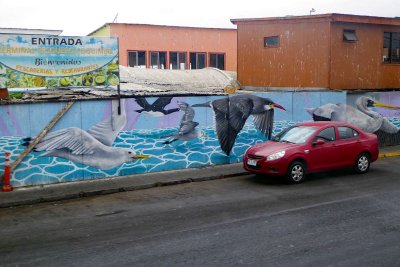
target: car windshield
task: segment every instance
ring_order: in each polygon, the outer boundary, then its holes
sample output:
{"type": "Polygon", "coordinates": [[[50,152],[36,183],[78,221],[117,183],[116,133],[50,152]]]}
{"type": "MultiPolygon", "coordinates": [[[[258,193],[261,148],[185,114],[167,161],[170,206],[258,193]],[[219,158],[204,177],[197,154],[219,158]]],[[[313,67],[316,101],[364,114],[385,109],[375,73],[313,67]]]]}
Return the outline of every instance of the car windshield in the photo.
{"type": "Polygon", "coordinates": [[[288,128],[280,133],[275,137],[271,140],[273,141],[280,142],[284,142],[298,144],[305,143],[309,138],[317,129],[316,127],[304,126],[295,126],[288,128]]]}

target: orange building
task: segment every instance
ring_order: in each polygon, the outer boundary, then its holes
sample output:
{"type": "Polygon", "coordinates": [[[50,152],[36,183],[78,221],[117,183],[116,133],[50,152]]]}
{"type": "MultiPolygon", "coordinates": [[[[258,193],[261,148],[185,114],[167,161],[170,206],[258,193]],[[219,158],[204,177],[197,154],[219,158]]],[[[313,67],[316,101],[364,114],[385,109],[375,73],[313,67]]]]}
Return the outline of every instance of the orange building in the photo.
{"type": "Polygon", "coordinates": [[[115,36],[119,38],[119,60],[121,65],[134,67],[168,69],[198,69],[206,67],[215,67],[223,70],[236,71],[237,37],[236,29],[199,28],[189,27],[167,26],[136,24],[114,23],[108,23],[88,35],[90,36],[115,36]]]}
{"type": "Polygon", "coordinates": [[[338,14],[322,14],[324,15],[294,16],[267,18],[243,19],[232,19],[231,22],[237,26],[238,34],[238,54],[237,65],[238,79],[242,86],[270,88],[308,88],[351,89],[400,89],[400,19],[338,14]]]}

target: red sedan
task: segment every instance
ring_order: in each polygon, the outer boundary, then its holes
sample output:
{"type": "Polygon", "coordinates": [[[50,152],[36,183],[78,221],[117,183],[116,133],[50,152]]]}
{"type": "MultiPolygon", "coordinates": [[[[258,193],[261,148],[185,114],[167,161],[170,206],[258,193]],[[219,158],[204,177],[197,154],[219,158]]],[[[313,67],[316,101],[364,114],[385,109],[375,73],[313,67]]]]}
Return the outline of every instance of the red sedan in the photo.
{"type": "Polygon", "coordinates": [[[251,173],[279,176],[285,176],[288,181],[292,183],[299,183],[304,181],[306,173],[331,170],[339,168],[349,167],[353,167],[357,173],[366,173],[369,169],[370,163],[377,160],[379,152],[377,137],[375,134],[366,133],[350,124],[339,122],[327,122],[310,122],[297,124],[284,130],[275,137],[269,141],[250,147],[246,152],[243,159],[244,168],[251,173]]]}

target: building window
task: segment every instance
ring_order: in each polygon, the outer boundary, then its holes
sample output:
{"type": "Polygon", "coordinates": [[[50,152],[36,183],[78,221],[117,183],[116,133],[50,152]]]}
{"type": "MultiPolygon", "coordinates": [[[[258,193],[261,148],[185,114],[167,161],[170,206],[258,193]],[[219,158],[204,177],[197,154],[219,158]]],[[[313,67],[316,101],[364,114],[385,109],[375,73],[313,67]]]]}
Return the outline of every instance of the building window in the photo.
{"type": "Polygon", "coordinates": [[[383,62],[388,63],[400,63],[400,32],[384,32],[383,53],[383,62]]]}
{"type": "Polygon", "coordinates": [[[279,36],[270,36],[268,37],[264,37],[264,47],[279,47],[279,36]]]}
{"type": "Polygon", "coordinates": [[[166,52],[150,52],[150,68],[157,69],[165,69],[166,67],[166,52]]]}
{"type": "Polygon", "coordinates": [[[221,70],[225,70],[225,54],[221,54],[211,53],[209,55],[209,66],[217,68],[221,70]]]}
{"type": "Polygon", "coordinates": [[[206,67],[206,53],[190,53],[190,69],[201,69],[206,67]]]}
{"type": "Polygon", "coordinates": [[[182,52],[171,52],[169,53],[170,61],[170,69],[176,69],[185,70],[186,68],[186,53],[182,52]]]}
{"type": "Polygon", "coordinates": [[[344,29],[343,32],[343,41],[352,42],[354,42],[358,41],[356,34],[356,31],[354,30],[344,29]]]}
{"type": "Polygon", "coordinates": [[[146,52],[144,51],[129,51],[128,54],[128,66],[131,67],[142,68],[146,68],[146,52]]]}

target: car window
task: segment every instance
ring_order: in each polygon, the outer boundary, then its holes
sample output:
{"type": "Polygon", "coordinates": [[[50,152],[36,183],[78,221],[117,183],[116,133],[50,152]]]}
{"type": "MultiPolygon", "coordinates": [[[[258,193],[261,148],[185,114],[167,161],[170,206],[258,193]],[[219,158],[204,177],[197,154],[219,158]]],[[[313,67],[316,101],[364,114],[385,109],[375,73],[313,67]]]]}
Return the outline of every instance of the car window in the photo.
{"type": "Polygon", "coordinates": [[[336,140],[335,132],[334,127],[329,127],[329,128],[322,130],[315,138],[315,140],[319,138],[323,139],[323,140],[328,142],[336,140]]]}
{"type": "Polygon", "coordinates": [[[293,143],[297,144],[304,143],[310,138],[317,129],[318,128],[306,126],[294,126],[289,128],[288,128],[283,131],[276,136],[273,140],[273,141],[284,142],[293,143]]]}
{"type": "Polygon", "coordinates": [[[359,133],[353,129],[348,127],[344,127],[344,126],[342,127],[338,127],[339,137],[341,139],[346,139],[353,138],[359,135],[359,133]]]}

